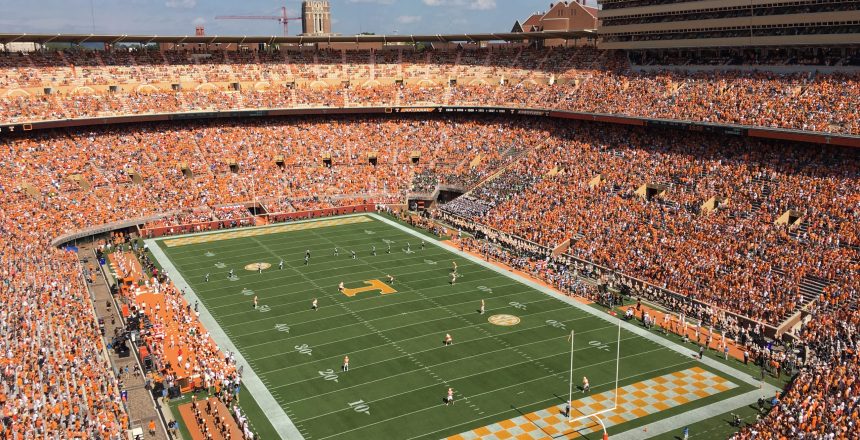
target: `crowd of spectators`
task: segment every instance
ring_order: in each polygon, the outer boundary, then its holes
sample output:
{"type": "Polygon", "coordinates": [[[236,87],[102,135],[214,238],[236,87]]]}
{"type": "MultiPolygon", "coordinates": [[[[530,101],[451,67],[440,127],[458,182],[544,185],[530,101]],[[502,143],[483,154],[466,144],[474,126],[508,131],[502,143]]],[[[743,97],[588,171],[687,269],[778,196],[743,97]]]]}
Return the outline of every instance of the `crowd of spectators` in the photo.
{"type": "Polygon", "coordinates": [[[671,134],[573,123],[518,160],[498,176],[442,209],[502,232],[552,249],[570,240],[569,254],[696,299],[776,326],[813,299],[833,303],[860,293],[854,274],[860,257],[857,220],[858,184],[855,152],[837,149],[774,145],[741,139],[730,140],[695,134],[671,134]],[[808,275],[828,280],[829,286],[816,299],[801,296],[801,286],[808,275]],[[801,213],[799,225],[774,224],[789,210],[801,213]],[[705,203],[712,198],[725,201],[710,212],[705,203]],[[806,233],[794,233],[799,226],[806,227],[806,233]]]}
{"type": "Polygon", "coordinates": [[[838,310],[813,315],[804,326],[800,335],[801,342],[807,349],[806,360],[789,386],[781,395],[769,413],[756,423],[742,428],[733,438],[737,440],[770,439],[843,439],[856,438],[860,429],[860,395],[857,379],[860,375],[860,360],[857,355],[860,348],[860,311],[848,309],[838,310]]]}
{"type": "MultiPolygon", "coordinates": [[[[3,139],[5,153],[0,161],[0,226],[4,239],[0,249],[4,282],[0,287],[6,306],[2,314],[3,381],[0,398],[4,413],[0,429],[20,436],[34,432],[46,437],[116,438],[129,424],[106,355],[79,266],[72,253],[50,248],[49,242],[61,233],[131,218],[143,218],[165,212],[173,212],[151,226],[249,216],[244,204],[258,195],[269,200],[289,200],[276,205],[289,212],[355,204],[369,199],[383,202],[402,201],[411,184],[413,174],[431,164],[453,176],[459,171],[483,175],[515,145],[525,149],[527,134],[540,128],[534,124],[491,118],[467,121],[439,118],[407,118],[348,119],[333,123],[320,119],[140,126],[136,128],[93,128],[3,139]],[[367,162],[366,145],[377,145],[377,165],[367,162]],[[324,168],[318,152],[327,147],[333,166],[324,168]],[[413,151],[421,158],[416,164],[412,159],[413,151]]],[[[181,364],[172,368],[190,370],[212,383],[225,379],[222,361],[201,328],[198,335],[183,341],[162,341],[151,346],[157,356],[165,346],[187,353],[181,364]]],[[[170,324],[157,314],[152,318],[156,325],[180,325],[181,334],[189,334],[196,321],[189,321],[188,306],[169,284],[161,284],[169,308],[180,319],[170,324]]]]}
{"type": "MultiPolygon", "coordinates": [[[[34,426],[43,436],[115,438],[128,424],[103,348],[76,258],[48,245],[59,233],[182,209],[150,224],[160,226],[208,218],[233,220],[249,216],[245,203],[265,200],[266,210],[287,212],[404,198],[407,193],[439,183],[478,188],[444,208],[503,246],[479,249],[519,268],[537,271],[543,278],[570,291],[595,294],[579,275],[597,272],[588,262],[678,293],[677,308],[692,307],[682,297],[701,302],[688,313],[726,319],[715,307],[775,325],[812,299],[823,307],[801,336],[820,359],[801,373],[820,387],[809,388],[797,381],[772,416],[775,433],[797,428],[812,433],[831,428],[829,421],[856,420],[856,398],[850,393],[856,373],[856,315],[830,311],[857,299],[859,230],[857,153],[821,146],[774,145],[754,140],[573,123],[562,126],[538,120],[493,117],[469,118],[415,117],[266,119],[98,128],[9,136],[1,142],[6,153],[0,160],[0,259],[4,280],[0,292],[9,306],[3,313],[3,430],[22,433],[34,426]],[[808,275],[830,282],[817,298],[801,298],[800,286],[808,275]],[[802,233],[774,223],[789,210],[801,212],[802,233]],[[570,248],[555,261],[539,257],[569,239],[570,248]],[[726,201],[710,213],[702,205],[715,196],[726,201]],[[849,323],[833,330],[820,322],[849,323]],[[790,423],[802,413],[809,424],[790,423]],[[649,184],[656,194],[636,194],[649,184]],[[831,403],[841,410],[822,414],[831,403]]],[[[391,96],[401,102],[467,98],[476,102],[517,101],[573,108],[590,105],[656,116],[674,115],[856,133],[857,77],[833,75],[775,77],[769,74],[644,74],[586,69],[608,55],[585,48],[573,54],[577,79],[552,87],[521,83],[493,88],[483,85],[428,88],[398,87],[391,96]]],[[[294,103],[318,96],[352,103],[354,98],[377,100],[373,91],[318,94],[286,89],[252,93],[166,93],[185,105],[277,104],[285,95],[294,103]]],[[[207,387],[235,383],[235,371],[199,327],[187,341],[160,341],[161,347],[182,344],[186,362],[173,366],[201,375],[207,387]]],[[[507,68],[490,53],[464,54],[443,63],[444,54],[405,59],[402,53],[388,58],[398,64],[388,69],[429,76],[444,67],[462,73],[474,67],[495,75],[507,68]]],[[[312,52],[259,60],[294,74],[335,76],[351,68],[321,69],[320,56],[312,52]]],[[[245,64],[182,64],[181,56],[149,54],[153,70],[170,64],[193,75],[195,67],[204,65],[200,78],[229,78],[245,64]]],[[[519,66],[525,72],[560,69],[555,50],[505,52],[507,66],[519,66]]],[[[2,98],[0,114],[26,117],[31,101],[62,113],[78,106],[53,95],[42,98],[2,98]]],[[[167,307],[180,319],[174,324],[187,335],[195,324],[188,305],[170,284],[163,284],[167,307]]],[[[41,82],[58,60],[27,60],[43,72],[37,78],[4,60],[0,77],[9,82],[14,68],[22,80],[41,82]]],[[[141,66],[107,67],[82,55],[76,64],[111,78],[113,70],[140,71],[141,66]]],[[[115,108],[112,94],[83,97],[115,108]]],[[[748,330],[727,319],[723,325],[741,334],[748,330]]]]}
{"type": "Polygon", "coordinates": [[[49,51],[26,54],[0,54],[0,112],[3,120],[11,122],[150,113],[267,108],[426,105],[497,105],[567,110],[853,134],[860,134],[858,97],[860,85],[857,73],[787,73],[711,70],[699,72],[672,71],[640,72],[632,69],[623,54],[586,47],[533,49],[516,46],[502,49],[417,52],[412,50],[351,52],[323,51],[230,53],[138,52],[49,51]],[[191,82],[196,86],[175,90],[163,86],[191,82]],[[45,87],[58,89],[48,96],[40,91],[45,87]],[[236,90],[228,84],[245,84],[236,90]],[[120,88],[111,93],[111,84],[120,88]]]}
{"type": "Polygon", "coordinates": [[[74,253],[49,247],[49,242],[56,234],[64,219],[54,211],[37,209],[13,190],[5,179],[0,185],[4,189],[0,206],[0,271],[3,281],[0,285],[0,296],[4,304],[0,317],[0,342],[2,377],[0,388],[0,406],[3,412],[0,424],[0,436],[7,438],[71,438],[116,439],[125,438],[124,430],[129,427],[129,420],[119,391],[117,379],[112,370],[81,269],[74,253]]]}

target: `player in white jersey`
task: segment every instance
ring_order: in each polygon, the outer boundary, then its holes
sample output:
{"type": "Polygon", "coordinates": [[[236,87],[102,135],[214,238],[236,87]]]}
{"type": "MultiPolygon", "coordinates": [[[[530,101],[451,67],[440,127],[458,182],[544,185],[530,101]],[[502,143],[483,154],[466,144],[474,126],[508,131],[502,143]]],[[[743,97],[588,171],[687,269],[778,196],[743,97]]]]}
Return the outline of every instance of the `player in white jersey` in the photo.
{"type": "Polygon", "coordinates": [[[318,302],[317,298],[314,298],[312,302],[312,310],[317,311],[318,309],[318,302]]]}
{"type": "Polygon", "coordinates": [[[484,299],[481,299],[479,311],[482,316],[485,312],[485,303],[484,299]]]}

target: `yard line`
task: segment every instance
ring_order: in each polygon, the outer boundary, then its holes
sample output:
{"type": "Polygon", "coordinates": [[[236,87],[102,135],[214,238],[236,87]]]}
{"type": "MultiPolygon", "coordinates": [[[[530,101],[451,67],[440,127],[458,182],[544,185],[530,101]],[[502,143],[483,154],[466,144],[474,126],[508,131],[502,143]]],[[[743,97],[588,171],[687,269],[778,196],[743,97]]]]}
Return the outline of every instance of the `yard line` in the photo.
{"type": "MultiPolygon", "coordinates": [[[[314,363],[333,358],[326,358],[292,365],[272,370],[267,370],[261,374],[268,374],[277,371],[287,370],[288,369],[314,363]]],[[[546,324],[529,327],[524,327],[518,330],[509,332],[506,334],[515,334],[530,330],[534,330],[542,327],[546,324]]],[[[580,320],[590,318],[587,316],[577,318],[573,318],[569,320],[560,321],[558,322],[569,323],[580,320]]],[[[354,353],[358,353],[380,347],[379,345],[351,352],[354,353]]],[[[419,339],[427,336],[427,334],[410,338],[402,339],[399,341],[407,341],[415,339],[419,339]]],[[[452,331],[457,330],[466,329],[473,326],[480,325],[484,325],[484,323],[480,324],[474,324],[471,326],[467,326],[451,329],[452,331]]],[[[260,358],[253,358],[256,360],[261,360],[276,356],[286,354],[284,353],[278,353],[280,354],[267,356],[260,358]]],[[[443,348],[444,347],[435,347],[435,348],[412,353],[416,354],[443,348]]],[[[559,310],[546,310],[548,311],[537,312],[528,316],[532,316],[559,310]]],[[[488,337],[483,337],[470,340],[473,341],[488,339],[488,337]]],[[[388,359],[390,360],[399,358],[400,357],[388,359]]],[[[367,336],[366,334],[362,336],[367,336]]]]}
{"type": "MultiPolygon", "coordinates": [[[[345,314],[340,314],[329,317],[293,323],[293,325],[305,324],[322,320],[326,320],[346,316],[345,314]]],[[[264,318],[265,320],[279,318],[296,314],[312,312],[308,310],[303,310],[295,312],[281,314],[276,317],[270,318],[264,318]]],[[[246,336],[263,332],[272,331],[269,327],[268,329],[255,331],[236,335],[238,337],[246,336]]],[[[375,310],[382,308],[391,306],[391,304],[388,304],[360,310],[361,312],[375,310]]],[[[492,297],[495,299],[516,295],[521,295],[528,292],[516,292],[509,294],[492,297]]],[[[463,292],[459,292],[440,296],[439,298],[443,298],[448,296],[463,295],[463,292]]],[[[421,302],[423,299],[406,301],[396,304],[407,304],[413,302],[421,302]]],[[[353,301],[353,303],[369,299],[376,299],[379,297],[368,297],[353,301]]],[[[294,304],[307,304],[307,300],[293,303],[294,304]]],[[[464,302],[462,303],[455,303],[458,304],[465,304],[469,302],[464,302]]],[[[521,303],[524,304],[530,304],[534,302],[521,303]]],[[[253,323],[261,322],[261,320],[257,320],[253,323]]],[[[511,285],[520,285],[518,283],[511,285]]]]}
{"type": "MultiPolygon", "coordinates": [[[[334,246],[321,247],[321,244],[326,242],[333,243],[330,239],[317,240],[297,241],[293,238],[286,240],[267,240],[275,246],[282,242],[285,244],[289,242],[289,246],[280,247],[279,251],[283,251],[284,255],[292,255],[294,252],[298,260],[303,258],[305,250],[309,248],[317,252],[331,251],[335,246],[345,250],[365,249],[376,243],[384,242],[382,238],[355,240],[348,239],[340,241],[334,246]]],[[[207,258],[213,258],[224,256],[232,257],[230,259],[238,259],[244,256],[254,255],[264,253],[262,252],[248,252],[249,248],[244,248],[233,243],[222,247],[208,247],[204,249],[197,249],[185,251],[171,251],[171,255],[176,255],[179,261],[196,261],[200,259],[201,252],[212,252],[216,255],[207,258]]],[[[431,248],[422,252],[434,255],[438,254],[441,255],[446,251],[436,252],[439,248],[431,248]]],[[[396,234],[403,234],[399,231],[394,230],[396,234]]]]}
{"type": "MultiPolygon", "coordinates": [[[[293,291],[285,294],[264,297],[267,299],[285,297],[298,294],[304,294],[318,290],[318,287],[310,290],[293,291]]],[[[214,309],[232,307],[239,305],[247,305],[247,299],[244,301],[220,305],[209,308],[214,309]]],[[[513,286],[521,286],[521,283],[513,282],[495,286],[487,286],[494,289],[498,289],[513,286]]],[[[370,296],[363,298],[357,298],[349,302],[353,304],[360,301],[365,301],[382,298],[378,296],[370,296]]],[[[287,306],[298,304],[306,304],[307,299],[304,300],[278,304],[278,307],[287,306]]],[[[438,285],[426,287],[422,289],[412,289],[415,290],[430,290],[444,288],[444,286],[438,285]]],[[[422,282],[432,280],[438,280],[439,277],[414,280],[414,282],[422,282]]],[[[229,295],[225,295],[215,299],[222,299],[239,295],[234,292],[229,295]]],[[[493,277],[470,280],[471,281],[483,282],[494,278],[493,277]]],[[[257,294],[270,289],[257,289],[253,291],[257,294]]],[[[271,289],[284,289],[284,286],[274,286],[271,289]]],[[[422,273],[425,271],[418,271],[407,275],[422,273]]],[[[230,316],[236,314],[229,314],[221,316],[230,316]]],[[[406,284],[406,282],[401,281],[401,284],[406,284]]],[[[458,292],[458,294],[463,294],[463,292],[458,292]]],[[[529,288],[529,291],[534,290],[529,288]]],[[[208,298],[210,301],[212,298],[208,298]]]]}
{"type": "MultiPolygon", "coordinates": [[[[471,425],[478,421],[499,416],[510,411],[506,410],[489,415],[484,417],[478,418],[431,432],[427,433],[423,433],[418,436],[411,437],[406,440],[412,440],[418,438],[432,435],[455,427],[462,426],[471,425]]],[[[636,373],[625,377],[619,378],[619,382],[625,380],[647,375],[660,370],[671,369],[687,364],[697,362],[694,360],[688,360],[674,364],[650,370],[646,372],[636,373]]],[[[519,407],[530,407],[545,402],[549,402],[559,399],[554,397],[529,403],[519,407]]],[[[348,432],[364,428],[358,426],[357,428],[320,439],[321,440],[339,435],[348,432]]],[[[606,385],[613,384],[614,380],[599,384],[594,388],[606,385]]],[[[389,421],[389,419],[374,423],[374,424],[389,421]]],[[[420,412],[424,410],[419,410],[415,412],[420,412]]],[[[564,404],[564,401],[559,404],[564,404]]],[[[371,426],[371,424],[365,426],[371,426]]]]}
{"type": "MultiPolygon", "coordinates": [[[[279,339],[279,341],[283,341],[301,336],[302,337],[353,326],[358,324],[356,322],[336,327],[328,327],[321,330],[308,333],[303,333],[297,337],[292,335],[284,339],[279,339]]],[[[287,324],[293,326],[334,319],[341,318],[349,314],[338,314],[338,315],[306,321],[291,323],[287,324]]],[[[448,318],[446,317],[417,322],[413,322],[407,325],[390,328],[384,330],[387,331],[432,322],[448,318]]],[[[434,309],[436,307],[430,307],[426,308],[410,310],[409,312],[404,312],[403,314],[419,313],[434,309]]],[[[234,336],[241,337],[263,332],[276,331],[273,327],[267,329],[234,336]]],[[[289,315],[297,313],[314,313],[313,311],[303,310],[303,311],[279,315],[277,318],[282,318],[289,315]]],[[[391,320],[393,316],[387,316],[370,320],[369,321],[391,320]]],[[[545,299],[540,299],[534,301],[521,303],[525,305],[548,301],[545,299]]],[[[362,310],[361,312],[394,306],[390,304],[388,305],[362,310]]],[[[250,348],[257,346],[266,344],[275,341],[268,341],[262,343],[251,345],[244,345],[250,348]]],[[[502,298],[509,296],[522,294],[525,292],[519,292],[497,297],[502,298]]],[[[454,305],[474,303],[474,301],[466,301],[461,303],[457,303],[454,305]]],[[[475,314],[473,311],[463,316],[471,316],[475,314]]],[[[500,310],[506,309],[510,307],[503,307],[500,310]]],[[[338,341],[344,341],[349,339],[341,339],[338,341]]]]}
{"type": "MultiPolygon", "coordinates": [[[[463,315],[456,313],[446,306],[439,303],[433,298],[429,298],[421,292],[421,289],[412,289],[420,296],[424,299],[435,305],[439,308],[445,311],[454,318],[459,320],[468,322],[463,315]]],[[[503,345],[508,345],[506,341],[497,337],[482,327],[475,327],[480,331],[503,345]]],[[[556,375],[559,373],[544,365],[537,361],[536,365],[551,374],[556,375]]],[[[512,350],[516,353],[520,355],[524,358],[530,361],[533,360],[527,354],[519,352],[518,350],[512,350]]],[[[410,281],[404,281],[403,284],[409,286],[410,281]]],[[[368,262],[366,263],[372,267],[376,267],[372,263],[368,262]]]]}
{"type": "MultiPolygon", "coordinates": [[[[269,284],[273,281],[303,279],[318,273],[331,272],[333,268],[316,271],[300,272],[300,276],[275,276],[262,279],[255,273],[244,274],[248,277],[255,277],[251,281],[240,284],[247,287],[262,283],[269,284]]],[[[399,276],[411,276],[419,273],[432,272],[443,272],[438,268],[430,268],[425,270],[410,272],[405,274],[399,273],[399,268],[417,266],[425,266],[428,264],[422,261],[418,263],[405,265],[398,264],[395,269],[388,270],[376,269],[374,271],[385,272],[393,272],[399,276]]],[[[330,279],[335,280],[342,279],[344,275],[339,274],[330,276],[315,276],[313,280],[326,280],[330,279]]],[[[200,293],[215,292],[219,292],[224,290],[223,284],[216,287],[212,287],[207,289],[197,289],[200,293]]],[[[363,263],[349,266],[337,267],[338,271],[356,267],[367,266],[367,264],[363,263]]],[[[285,265],[296,271],[299,270],[290,263],[285,261],[285,265]]],[[[220,295],[210,297],[216,299],[228,297],[230,295],[220,295]]],[[[498,278],[498,274],[490,273],[498,278]]],[[[212,273],[210,272],[205,272],[201,270],[201,273],[212,273]]],[[[267,290],[271,288],[264,288],[260,290],[267,290]]],[[[370,269],[365,272],[371,272],[370,269]]],[[[186,273],[189,271],[182,271],[186,273]]],[[[276,273],[281,271],[274,271],[276,273]]]]}
{"type": "MultiPolygon", "coordinates": [[[[398,343],[404,341],[393,341],[385,334],[376,329],[373,324],[363,318],[351,310],[347,304],[340,301],[340,297],[336,301],[340,306],[352,314],[355,318],[363,323],[369,329],[378,335],[390,345],[399,351],[407,355],[409,360],[416,364],[417,362],[414,357],[405,351],[398,343]]],[[[427,367],[422,367],[423,371],[427,373],[438,382],[441,382],[447,385],[450,382],[442,379],[433,371],[427,367]]],[[[481,410],[470,403],[469,396],[461,395],[462,399],[471,405],[476,412],[481,410]]],[[[368,266],[374,267],[373,265],[365,261],[368,266]]],[[[312,229],[311,234],[318,235],[312,229]]],[[[424,295],[419,293],[420,296],[424,297],[424,295]]],[[[470,321],[469,325],[473,325],[470,321]]]]}
{"type": "MultiPolygon", "coordinates": [[[[369,384],[385,380],[395,377],[416,372],[424,368],[411,370],[392,375],[355,385],[338,389],[323,393],[319,393],[303,398],[287,402],[291,404],[329,394],[336,393],[353,388],[362,387],[369,384]]],[[[428,367],[439,366],[472,358],[505,351],[510,350],[512,347],[504,347],[499,349],[434,364],[428,367]]],[[[287,384],[283,384],[273,387],[272,389],[281,388],[296,384],[319,379],[315,377],[287,384]]],[[[540,340],[524,344],[522,344],[514,347],[523,347],[540,343],[544,343],[548,340],[540,340]]],[[[360,368],[365,368],[380,363],[402,358],[402,356],[396,358],[388,359],[384,361],[364,365],[360,368]]],[[[593,331],[604,330],[612,326],[609,326],[578,333],[583,334],[593,331]]],[[[574,352],[579,352],[595,348],[589,346],[574,350],[574,352]]],[[[622,341],[638,338],[639,337],[634,335],[626,338],[622,338],[622,341]]],[[[432,350],[425,350],[413,353],[413,355],[432,350]]],[[[508,366],[519,365],[520,364],[508,364],[508,366]]],[[[358,368],[351,368],[350,371],[357,370],[358,368]]],[[[557,353],[550,356],[556,356],[562,353],[557,353]]],[[[571,353],[568,350],[563,353],[571,353]]]]}
{"type": "MultiPolygon", "coordinates": [[[[518,382],[514,384],[477,394],[472,397],[493,393],[509,388],[536,381],[553,377],[551,376],[542,376],[538,378],[523,382],[518,382]]],[[[525,361],[485,371],[460,377],[453,380],[461,380],[503,369],[512,366],[529,363],[525,361]]],[[[434,387],[439,385],[430,385],[428,386],[409,390],[394,394],[389,395],[382,399],[378,399],[367,403],[378,402],[414,392],[418,390],[434,387]]],[[[302,423],[322,417],[351,409],[349,407],[315,415],[301,420],[302,423]]],[[[643,355],[666,349],[663,347],[656,348],[620,358],[625,359],[643,355]]],[[[539,359],[544,359],[563,355],[569,356],[570,350],[542,357],[539,359]]],[[[611,359],[603,362],[593,363],[581,368],[587,368],[612,362],[616,362],[616,359],[611,359]]],[[[402,417],[408,414],[402,414],[380,422],[402,417]]],[[[355,429],[357,430],[374,424],[369,424],[355,429]]],[[[434,406],[423,409],[425,410],[440,406],[435,404],[434,406]]],[[[690,362],[692,360],[687,360],[683,363],[690,362]]],[[[663,367],[657,370],[660,370],[668,367],[663,367]]],[[[614,383],[614,381],[606,382],[608,383],[614,383]]],[[[574,367],[574,371],[578,370],[574,367]]],[[[567,383],[567,379],[563,382],[567,383]]],[[[349,432],[352,430],[340,433],[349,432]]],[[[605,383],[598,386],[607,384],[605,383]]]]}
{"type": "MultiPolygon", "coordinates": [[[[367,266],[364,264],[349,264],[334,268],[330,267],[322,270],[309,270],[301,274],[312,276],[319,273],[331,272],[336,269],[339,271],[358,267],[367,266]]],[[[225,273],[229,270],[227,268],[221,269],[217,268],[213,269],[214,265],[193,269],[187,269],[183,270],[184,274],[189,275],[192,273],[197,273],[201,275],[198,279],[207,273],[211,273],[218,269],[219,273],[225,273]]],[[[263,281],[291,280],[305,278],[298,274],[294,276],[274,276],[261,280],[258,275],[251,283],[244,284],[254,284],[263,281]]],[[[427,266],[427,263],[422,261],[412,264],[401,265],[399,263],[397,267],[427,266]]],[[[211,288],[209,289],[197,289],[202,293],[221,290],[221,288],[211,288]]],[[[332,275],[334,276],[315,277],[315,279],[322,279],[335,278],[342,275],[332,275]]],[[[434,270],[439,271],[439,268],[425,270],[412,273],[420,273],[434,270]]],[[[246,276],[253,276],[258,274],[249,270],[246,276]]],[[[284,260],[286,265],[293,266],[286,260],[284,260]]],[[[234,263],[239,267],[243,263],[234,263]]],[[[274,270],[274,274],[282,271],[274,270]]],[[[348,256],[345,260],[352,261],[348,256]]],[[[258,262],[247,260],[251,263],[258,262]]],[[[266,273],[272,273],[271,269],[266,273]]],[[[312,263],[310,267],[315,265],[312,263]]],[[[360,261],[359,259],[354,261],[360,261]]]]}

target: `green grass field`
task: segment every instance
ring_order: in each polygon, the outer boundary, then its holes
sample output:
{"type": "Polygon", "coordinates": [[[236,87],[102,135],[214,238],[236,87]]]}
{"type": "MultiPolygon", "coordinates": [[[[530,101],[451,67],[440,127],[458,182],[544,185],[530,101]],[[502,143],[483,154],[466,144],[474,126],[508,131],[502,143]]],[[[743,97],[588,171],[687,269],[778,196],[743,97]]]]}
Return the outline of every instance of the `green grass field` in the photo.
{"type": "MultiPolygon", "coordinates": [[[[154,241],[176,271],[188,286],[246,361],[268,392],[305,439],[442,438],[554,406],[562,406],[567,398],[570,355],[569,332],[574,329],[574,384],[588,375],[594,394],[614,389],[617,325],[442,247],[426,236],[425,250],[420,245],[422,238],[373,216],[339,217],[362,222],[337,225],[310,221],[302,229],[270,233],[281,225],[250,230],[256,235],[242,236],[246,230],[191,236],[188,243],[169,238],[154,241]],[[340,281],[348,288],[362,287],[367,280],[387,281],[386,274],[394,275],[396,293],[360,292],[351,297],[337,291],[340,281]],[[493,325],[487,318],[500,314],[516,315],[521,321],[513,326],[493,325]],[[442,401],[449,386],[455,390],[455,406],[445,406],[442,401]],[[449,275],[454,260],[462,275],[452,287],[449,275]],[[272,265],[260,274],[245,266],[260,262],[272,265]],[[341,372],[342,359],[349,355],[351,371],[341,372]],[[454,337],[454,345],[445,347],[442,342],[446,332],[454,337]],[[482,298],[486,303],[486,314],[477,313],[482,298]],[[310,264],[304,265],[305,250],[311,250],[310,264]],[[311,310],[312,299],[319,300],[319,310],[311,310]],[[253,309],[252,298],[257,295],[260,307],[253,309]],[[231,268],[239,279],[226,279],[231,268]],[[370,255],[374,244],[378,255],[370,255]]],[[[731,380],[737,388],[611,426],[610,433],[619,433],[750,391],[754,387],[687,356],[625,329],[621,333],[619,387],[696,366],[731,380]]],[[[279,438],[278,429],[258,390],[243,388],[242,405],[261,438],[279,438]]]]}

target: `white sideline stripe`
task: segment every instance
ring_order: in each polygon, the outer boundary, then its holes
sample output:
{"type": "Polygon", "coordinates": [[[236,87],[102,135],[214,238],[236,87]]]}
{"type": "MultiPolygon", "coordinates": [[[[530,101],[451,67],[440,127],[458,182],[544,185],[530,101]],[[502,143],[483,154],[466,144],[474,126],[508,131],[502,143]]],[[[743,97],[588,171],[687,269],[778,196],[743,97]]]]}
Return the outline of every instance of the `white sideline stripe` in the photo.
{"type": "Polygon", "coordinates": [[[755,389],[751,391],[700,407],[647,424],[647,433],[642,431],[645,426],[611,435],[613,440],[636,440],[653,437],[673,431],[677,432],[696,421],[708,419],[746,405],[751,401],[755,401],[764,394],[764,390],[755,389]]]}
{"type": "Polygon", "coordinates": [[[215,342],[222,350],[230,350],[235,356],[237,364],[248,366],[243,370],[242,381],[245,388],[252,393],[254,399],[275,430],[282,439],[292,439],[303,440],[304,436],[269,391],[267,387],[253,369],[253,365],[246,360],[238,349],[199,299],[191,288],[160,247],[156,245],[154,240],[144,240],[155,257],[169,273],[174,284],[181,290],[185,290],[186,302],[198,301],[199,313],[198,318],[208,331],[215,342]]]}

